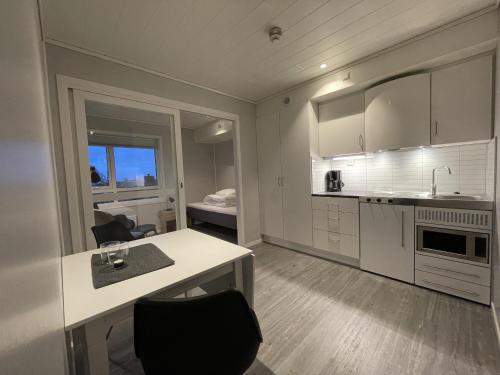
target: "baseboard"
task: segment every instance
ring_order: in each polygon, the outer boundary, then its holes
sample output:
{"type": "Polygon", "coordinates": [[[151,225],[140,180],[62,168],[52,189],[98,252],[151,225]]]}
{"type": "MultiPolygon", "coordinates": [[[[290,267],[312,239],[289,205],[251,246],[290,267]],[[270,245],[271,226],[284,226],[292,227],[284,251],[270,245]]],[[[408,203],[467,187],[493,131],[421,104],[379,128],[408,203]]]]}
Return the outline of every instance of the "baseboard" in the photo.
{"type": "Polygon", "coordinates": [[[494,302],[491,302],[491,309],[492,311],[495,328],[496,333],[499,346],[500,349],[500,322],[496,313],[495,305],[494,302]]]}
{"type": "Polygon", "coordinates": [[[265,242],[282,247],[305,254],[310,255],[339,263],[350,266],[358,268],[360,267],[359,259],[356,259],[336,254],[330,252],[299,244],[266,235],[262,235],[262,240],[265,242]]]}
{"type": "Polygon", "coordinates": [[[244,247],[248,248],[259,244],[262,243],[262,239],[260,237],[259,239],[249,242],[244,245],[244,247]]]}

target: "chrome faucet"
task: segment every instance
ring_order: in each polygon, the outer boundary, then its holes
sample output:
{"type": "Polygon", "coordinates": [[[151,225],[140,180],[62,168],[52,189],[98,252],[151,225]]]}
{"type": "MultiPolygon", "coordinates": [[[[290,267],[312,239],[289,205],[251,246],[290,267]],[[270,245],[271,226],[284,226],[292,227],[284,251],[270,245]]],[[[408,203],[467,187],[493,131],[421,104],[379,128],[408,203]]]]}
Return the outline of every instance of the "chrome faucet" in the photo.
{"type": "Polygon", "coordinates": [[[435,168],[434,168],[432,172],[432,183],[431,192],[432,196],[436,196],[436,192],[435,175],[435,171],[441,169],[446,169],[450,175],[452,174],[451,169],[447,166],[443,166],[435,168]]]}

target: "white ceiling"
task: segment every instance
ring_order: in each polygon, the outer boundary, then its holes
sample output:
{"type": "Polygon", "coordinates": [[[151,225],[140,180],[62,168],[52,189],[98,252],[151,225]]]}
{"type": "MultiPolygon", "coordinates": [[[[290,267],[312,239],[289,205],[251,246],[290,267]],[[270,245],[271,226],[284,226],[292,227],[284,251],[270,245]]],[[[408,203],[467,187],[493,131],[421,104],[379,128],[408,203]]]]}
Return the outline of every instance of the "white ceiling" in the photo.
{"type": "Polygon", "coordinates": [[[476,11],[495,5],[495,0],[146,0],[42,0],[43,25],[46,39],[71,45],[233,95],[255,101],[340,67],[476,11]],[[283,28],[282,41],[271,44],[266,33],[272,24],[283,28]],[[324,71],[319,68],[321,62],[329,65],[324,71]]]}

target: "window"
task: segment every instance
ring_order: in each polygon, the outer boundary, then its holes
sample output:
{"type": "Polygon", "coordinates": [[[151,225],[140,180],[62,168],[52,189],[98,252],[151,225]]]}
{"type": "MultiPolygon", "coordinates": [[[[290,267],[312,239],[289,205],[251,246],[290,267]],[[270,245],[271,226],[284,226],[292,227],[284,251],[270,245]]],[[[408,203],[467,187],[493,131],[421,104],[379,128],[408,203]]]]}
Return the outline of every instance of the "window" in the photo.
{"type": "Polygon", "coordinates": [[[91,178],[92,187],[105,187],[110,185],[109,176],[109,166],[107,154],[107,150],[106,146],[90,145],[89,148],[89,162],[90,166],[91,178]]]}
{"type": "Polygon", "coordinates": [[[113,149],[115,166],[116,186],[118,188],[131,188],[153,186],[158,186],[155,149],[151,148],[127,147],[117,147],[116,145],[113,149]]]}
{"type": "Polygon", "coordinates": [[[130,190],[150,189],[158,187],[158,182],[156,148],[152,147],[147,147],[108,145],[97,145],[89,144],[88,149],[92,188],[94,192],[116,192],[130,190]]]}

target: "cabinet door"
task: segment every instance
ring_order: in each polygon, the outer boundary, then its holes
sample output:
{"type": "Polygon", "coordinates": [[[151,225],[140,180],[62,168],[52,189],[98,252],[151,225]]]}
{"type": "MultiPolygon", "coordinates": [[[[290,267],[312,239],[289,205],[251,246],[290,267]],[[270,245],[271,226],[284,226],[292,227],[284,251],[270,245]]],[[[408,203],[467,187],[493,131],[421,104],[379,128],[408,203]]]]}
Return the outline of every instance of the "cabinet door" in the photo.
{"type": "Polygon", "coordinates": [[[342,154],[360,153],[364,151],[364,93],[358,93],[358,94],[346,96],[327,103],[323,103],[319,105],[319,151],[321,156],[326,157],[342,154]]]}
{"type": "Polygon", "coordinates": [[[411,283],[414,283],[414,206],[408,206],[361,203],[360,208],[360,261],[361,269],[411,283]]]}
{"type": "Polygon", "coordinates": [[[280,185],[281,171],[281,158],[280,145],[279,122],[279,113],[269,115],[257,118],[256,124],[257,132],[258,157],[261,223],[261,233],[267,235],[278,238],[283,238],[282,189],[280,185]]]}
{"type": "Polygon", "coordinates": [[[300,106],[286,107],[280,112],[280,131],[282,151],[283,195],[283,213],[284,239],[295,243],[312,246],[312,211],[310,173],[309,122],[309,103],[300,106]]]}
{"type": "Polygon", "coordinates": [[[492,102],[493,80],[493,56],[484,56],[483,57],[433,72],[431,77],[432,97],[431,110],[432,114],[431,135],[431,144],[440,144],[488,139],[492,138],[492,102]]]}
{"type": "Polygon", "coordinates": [[[370,89],[365,92],[365,121],[366,151],[371,152],[383,150],[426,145],[430,145],[430,73],[425,73],[398,79],[381,84],[370,89]]]}

